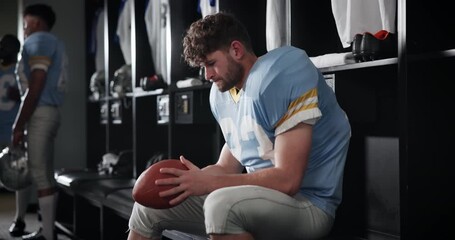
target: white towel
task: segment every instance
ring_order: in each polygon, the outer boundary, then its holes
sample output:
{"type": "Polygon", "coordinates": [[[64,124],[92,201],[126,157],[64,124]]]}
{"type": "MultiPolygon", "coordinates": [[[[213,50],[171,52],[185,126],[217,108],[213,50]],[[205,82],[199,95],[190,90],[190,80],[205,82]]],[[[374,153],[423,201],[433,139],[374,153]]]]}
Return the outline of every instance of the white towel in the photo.
{"type": "Polygon", "coordinates": [[[194,78],[188,78],[190,79],[182,80],[177,81],[176,86],[179,88],[183,88],[195,86],[199,86],[202,85],[202,81],[200,79],[194,78]]]}
{"type": "Polygon", "coordinates": [[[334,66],[338,65],[342,65],[346,64],[355,63],[355,60],[353,55],[352,52],[347,52],[343,53],[332,53],[314,57],[310,57],[310,59],[314,64],[316,67],[321,68],[334,66]]]}

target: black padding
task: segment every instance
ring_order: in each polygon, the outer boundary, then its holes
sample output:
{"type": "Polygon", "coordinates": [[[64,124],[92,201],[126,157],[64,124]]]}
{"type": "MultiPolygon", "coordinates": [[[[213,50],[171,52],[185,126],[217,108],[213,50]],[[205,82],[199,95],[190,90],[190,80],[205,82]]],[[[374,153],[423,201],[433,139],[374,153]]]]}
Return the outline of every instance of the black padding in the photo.
{"type": "Polygon", "coordinates": [[[98,171],[84,170],[63,170],[65,171],[60,171],[55,173],[55,177],[58,184],[71,188],[76,187],[81,184],[85,182],[90,181],[106,179],[118,178],[118,176],[112,175],[102,175],[97,172],[98,171]]]}
{"type": "Polygon", "coordinates": [[[132,189],[134,188],[126,188],[128,189],[123,189],[117,190],[108,194],[104,202],[105,206],[117,211],[117,212],[121,213],[124,217],[129,218],[130,215],[134,204],[134,201],[132,197],[132,189]]]}
{"type": "Polygon", "coordinates": [[[132,188],[135,182],[135,179],[112,178],[110,179],[101,179],[81,182],[75,189],[78,193],[82,194],[93,195],[104,197],[111,193],[121,189],[125,189],[132,188]]]}

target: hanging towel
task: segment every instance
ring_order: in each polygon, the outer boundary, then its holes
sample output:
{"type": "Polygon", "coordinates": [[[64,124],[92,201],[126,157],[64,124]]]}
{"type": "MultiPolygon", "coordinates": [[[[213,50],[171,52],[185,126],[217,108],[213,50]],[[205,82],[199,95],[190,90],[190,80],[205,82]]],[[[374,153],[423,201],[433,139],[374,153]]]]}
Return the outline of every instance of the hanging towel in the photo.
{"type": "Polygon", "coordinates": [[[148,38],[151,49],[151,53],[154,64],[156,74],[160,74],[163,78],[166,83],[170,85],[170,78],[169,80],[170,70],[167,68],[170,68],[170,49],[167,45],[171,43],[170,34],[170,15],[169,0],[154,0],[148,2],[146,9],[145,16],[145,21],[148,38]]]}
{"type": "Polygon", "coordinates": [[[198,9],[197,9],[200,14],[201,12],[202,17],[204,18],[205,16],[213,14],[217,12],[216,0],[199,0],[198,9]]]}
{"type": "Polygon", "coordinates": [[[286,45],[286,0],[275,1],[277,0],[267,0],[266,11],[266,43],[267,51],[270,51],[276,48],[286,45]]]}
{"type": "Polygon", "coordinates": [[[103,71],[105,68],[104,63],[105,65],[104,56],[104,9],[102,9],[98,12],[97,13],[96,20],[95,25],[96,23],[95,38],[95,44],[94,48],[95,56],[95,68],[97,72],[99,71],[103,71]]]}
{"type": "Polygon", "coordinates": [[[134,3],[134,0],[123,0],[120,10],[117,27],[116,33],[119,39],[120,47],[126,64],[131,65],[131,15],[132,7],[134,3]]]}

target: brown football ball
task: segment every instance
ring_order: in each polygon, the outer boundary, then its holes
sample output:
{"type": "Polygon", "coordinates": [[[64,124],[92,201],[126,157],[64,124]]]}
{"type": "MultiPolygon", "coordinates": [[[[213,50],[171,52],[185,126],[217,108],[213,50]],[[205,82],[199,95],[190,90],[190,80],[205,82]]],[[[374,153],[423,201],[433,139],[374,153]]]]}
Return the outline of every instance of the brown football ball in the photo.
{"type": "Polygon", "coordinates": [[[163,209],[170,208],[174,206],[169,204],[169,201],[176,197],[178,195],[173,195],[166,197],[160,197],[159,192],[167,190],[172,188],[176,186],[170,185],[155,185],[155,180],[165,178],[176,177],[171,174],[166,174],[160,173],[160,168],[175,168],[183,170],[188,170],[188,168],[179,161],[181,160],[173,159],[166,159],[160,161],[153,164],[141,173],[137,179],[133,188],[132,193],[133,199],[138,203],[144,206],[157,209],[163,209]]]}

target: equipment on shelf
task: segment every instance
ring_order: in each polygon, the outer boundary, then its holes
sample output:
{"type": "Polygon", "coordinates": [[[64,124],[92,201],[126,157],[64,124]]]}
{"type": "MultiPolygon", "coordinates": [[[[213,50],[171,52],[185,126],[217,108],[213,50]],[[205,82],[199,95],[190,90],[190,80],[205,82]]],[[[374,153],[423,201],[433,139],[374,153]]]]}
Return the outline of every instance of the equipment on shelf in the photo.
{"type": "Polygon", "coordinates": [[[156,74],[148,77],[144,77],[140,79],[141,88],[145,91],[149,91],[158,89],[163,88],[163,89],[167,87],[167,85],[160,74],[156,74]]]}
{"type": "Polygon", "coordinates": [[[132,150],[122,150],[118,154],[110,152],[103,155],[101,162],[99,162],[97,166],[98,168],[98,173],[101,175],[115,175],[127,177],[132,177],[133,162],[132,161],[132,150]]]}
{"type": "Polygon", "coordinates": [[[90,90],[92,93],[93,94],[89,97],[93,100],[99,100],[104,97],[105,97],[105,71],[103,70],[99,70],[101,71],[96,71],[96,72],[92,74],[90,81],[90,90]]]}
{"type": "Polygon", "coordinates": [[[131,92],[132,90],[132,74],[131,65],[127,64],[126,64],[121,67],[115,71],[113,80],[110,83],[110,91],[112,96],[120,98],[125,96],[127,92],[131,92]]]}

